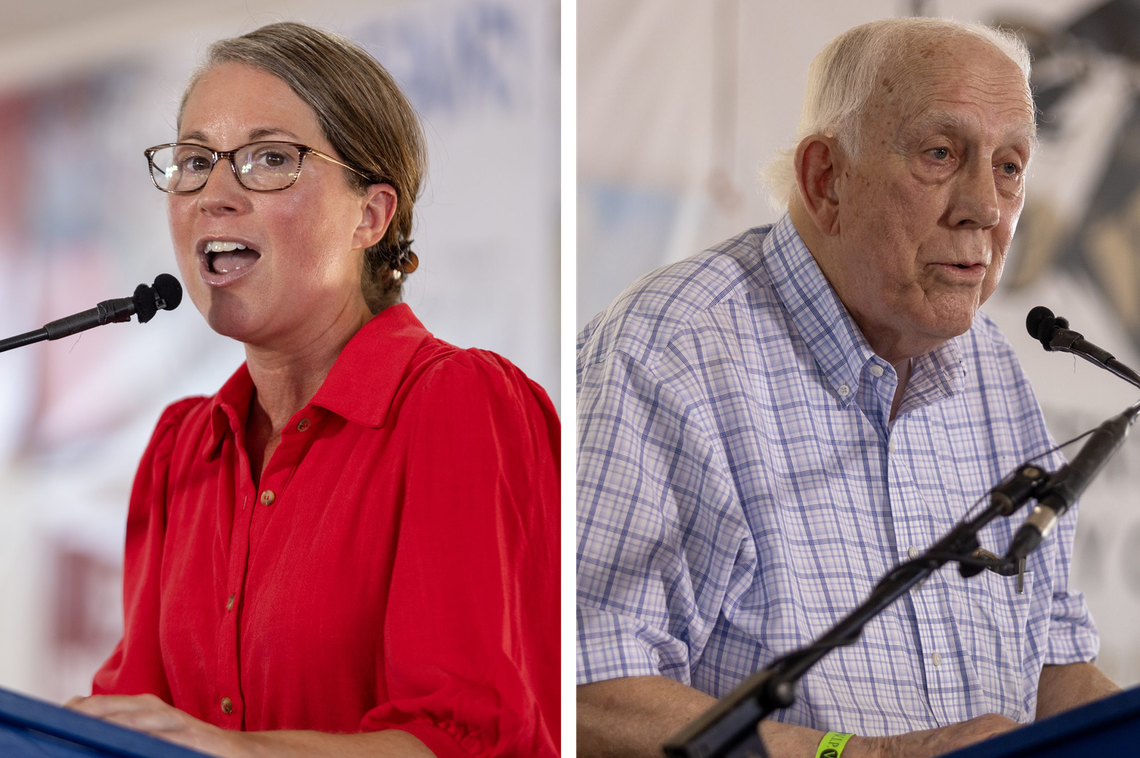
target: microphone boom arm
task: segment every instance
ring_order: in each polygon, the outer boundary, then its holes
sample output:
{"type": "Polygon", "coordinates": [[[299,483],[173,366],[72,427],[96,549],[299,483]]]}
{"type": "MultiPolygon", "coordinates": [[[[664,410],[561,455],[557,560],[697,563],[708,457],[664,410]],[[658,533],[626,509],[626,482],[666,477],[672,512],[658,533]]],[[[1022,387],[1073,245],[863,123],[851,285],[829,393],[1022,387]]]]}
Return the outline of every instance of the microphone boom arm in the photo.
{"type": "Polygon", "coordinates": [[[53,321],[36,330],[0,340],[0,352],[6,351],[45,340],[57,340],[105,324],[129,321],[132,315],[138,314],[139,323],[144,323],[152,318],[157,310],[172,310],[180,304],[183,290],[177,279],[168,274],[159,274],[152,287],[141,283],[136,289],[132,297],[112,299],[101,302],[94,308],[53,321]]]}
{"type": "Polygon", "coordinates": [[[665,743],[664,750],[666,758],[752,758],[766,755],[757,727],[760,721],[776,710],[790,706],[795,700],[795,684],[808,670],[834,648],[855,644],[866,624],[913,587],[950,561],[958,561],[964,570],[978,546],[977,533],[997,517],[1011,515],[1048,483],[1050,475],[1030,461],[1020,466],[1013,478],[992,488],[989,506],[971,520],[961,522],[922,555],[897,566],[879,580],[866,600],[810,645],[786,654],[750,676],[665,743]]]}

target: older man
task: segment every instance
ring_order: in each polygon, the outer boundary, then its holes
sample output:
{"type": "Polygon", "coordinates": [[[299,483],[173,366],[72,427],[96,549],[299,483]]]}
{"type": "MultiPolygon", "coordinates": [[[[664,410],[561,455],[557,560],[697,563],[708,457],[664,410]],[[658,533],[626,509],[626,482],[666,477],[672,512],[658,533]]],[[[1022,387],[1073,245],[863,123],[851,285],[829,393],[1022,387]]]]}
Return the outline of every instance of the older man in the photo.
{"type": "MultiPolygon", "coordinates": [[[[1028,84],[1028,54],[1016,39],[983,27],[929,19],[897,19],[856,27],[830,43],[812,64],[799,145],[790,157],[788,214],[773,226],[759,228],[638,281],[583,331],[579,346],[578,754],[659,756],[662,741],[755,669],[817,637],[862,600],[879,577],[944,534],[1006,471],[1052,447],[1036,400],[1007,341],[978,309],[995,289],[1024,199],[1025,175],[1035,144],[1034,110],[1028,84]]],[[[968,580],[941,570],[869,624],[858,645],[830,653],[801,683],[798,702],[761,728],[772,756],[811,756],[827,732],[854,733],[843,755],[936,755],[1115,691],[1093,664],[1098,639],[1082,597],[1067,588],[1074,526],[1070,517],[1030,560],[1022,578],[987,572],[968,580]]],[[[984,547],[1003,553],[1017,522],[996,523],[981,534],[984,547]]]]}

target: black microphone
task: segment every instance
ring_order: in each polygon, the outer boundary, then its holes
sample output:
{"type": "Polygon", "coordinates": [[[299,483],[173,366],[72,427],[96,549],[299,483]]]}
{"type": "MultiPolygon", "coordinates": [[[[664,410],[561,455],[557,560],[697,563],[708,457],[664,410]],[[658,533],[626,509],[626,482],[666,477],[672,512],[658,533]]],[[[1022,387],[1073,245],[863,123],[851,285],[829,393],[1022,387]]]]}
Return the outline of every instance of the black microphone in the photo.
{"type": "Polygon", "coordinates": [[[1025,323],[1030,336],[1041,342],[1045,350],[1069,352],[1079,356],[1110,371],[1135,386],[1140,387],[1140,375],[1119,361],[1109,352],[1085,339],[1082,334],[1070,329],[1066,318],[1055,316],[1048,307],[1038,306],[1030,310],[1025,323]]]}
{"type": "Polygon", "coordinates": [[[1012,540],[1006,558],[1016,562],[1036,549],[1055,525],[1084,491],[1103,466],[1122,443],[1140,410],[1140,402],[1122,413],[1102,423],[1090,436],[1072,462],[1064,466],[1050,479],[1049,483],[1038,497],[1038,503],[1012,540]]]}
{"type": "Polygon", "coordinates": [[[0,341],[0,352],[44,340],[55,340],[105,324],[129,321],[132,315],[137,315],[139,323],[145,323],[152,319],[158,310],[174,310],[182,301],[182,287],[175,277],[165,273],[157,276],[152,286],[140,284],[130,298],[118,298],[100,302],[96,307],[49,323],[40,329],[0,341]]]}

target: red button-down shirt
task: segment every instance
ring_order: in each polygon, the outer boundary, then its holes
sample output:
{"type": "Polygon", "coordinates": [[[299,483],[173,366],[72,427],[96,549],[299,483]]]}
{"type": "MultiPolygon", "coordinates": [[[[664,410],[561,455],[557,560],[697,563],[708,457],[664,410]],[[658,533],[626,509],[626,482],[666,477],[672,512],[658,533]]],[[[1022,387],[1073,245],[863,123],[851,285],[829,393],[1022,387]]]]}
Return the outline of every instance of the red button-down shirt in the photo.
{"type": "Polygon", "coordinates": [[[505,359],[484,351],[458,349],[431,336],[404,304],[378,314],[347,344],[314,399],[292,418],[255,489],[243,436],[254,388],[244,365],[213,398],[186,398],[165,410],[140,466],[129,506],[124,572],[125,635],[94,679],[94,693],[153,693],[196,717],[231,730],[313,729],[329,733],[405,729],[442,756],[557,756],[559,737],[559,420],[545,393],[505,359]]]}

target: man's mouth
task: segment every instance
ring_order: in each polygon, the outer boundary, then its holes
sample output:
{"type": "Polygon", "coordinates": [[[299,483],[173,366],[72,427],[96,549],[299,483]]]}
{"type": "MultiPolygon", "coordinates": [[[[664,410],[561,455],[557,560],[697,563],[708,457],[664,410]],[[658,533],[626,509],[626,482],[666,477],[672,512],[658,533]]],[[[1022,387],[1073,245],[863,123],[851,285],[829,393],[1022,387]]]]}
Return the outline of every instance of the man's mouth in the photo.
{"type": "Polygon", "coordinates": [[[223,240],[214,240],[206,243],[204,253],[206,257],[207,267],[210,272],[216,274],[225,274],[234,273],[252,265],[261,257],[259,252],[241,243],[223,240]]]}
{"type": "Polygon", "coordinates": [[[985,263],[968,263],[946,262],[937,264],[936,270],[941,271],[943,277],[948,277],[947,282],[975,285],[982,281],[986,275],[987,267],[985,263]]]}

